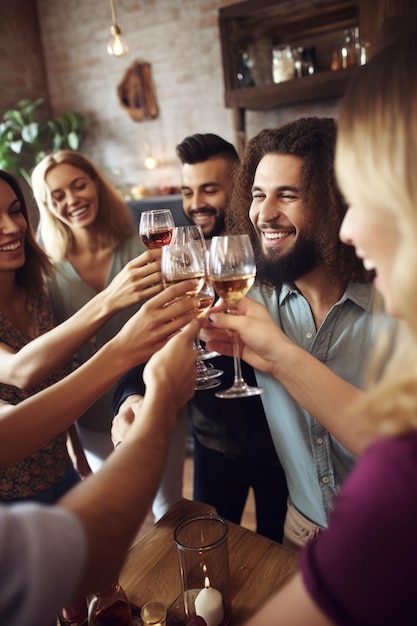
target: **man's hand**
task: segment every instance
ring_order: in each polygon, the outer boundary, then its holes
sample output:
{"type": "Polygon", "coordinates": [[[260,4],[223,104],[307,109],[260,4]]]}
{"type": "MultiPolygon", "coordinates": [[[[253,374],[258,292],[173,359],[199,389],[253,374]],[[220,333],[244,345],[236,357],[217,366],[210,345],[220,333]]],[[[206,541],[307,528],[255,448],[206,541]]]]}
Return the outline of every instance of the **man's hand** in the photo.
{"type": "Polygon", "coordinates": [[[185,405],[194,394],[196,373],[196,355],[193,346],[194,337],[199,333],[200,324],[199,320],[193,320],[166,343],[164,347],[154,354],[145,367],[143,377],[146,387],[146,396],[151,393],[155,395],[170,397],[170,404],[178,410],[185,405]]]}
{"type": "Polygon", "coordinates": [[[111,431],[111,437],[115,449],[122,443],[133,421],[138,418],[143,400],[143,396],[137,394],[129,395],[120,406],[118,414],[113,419],[111,431]]]}

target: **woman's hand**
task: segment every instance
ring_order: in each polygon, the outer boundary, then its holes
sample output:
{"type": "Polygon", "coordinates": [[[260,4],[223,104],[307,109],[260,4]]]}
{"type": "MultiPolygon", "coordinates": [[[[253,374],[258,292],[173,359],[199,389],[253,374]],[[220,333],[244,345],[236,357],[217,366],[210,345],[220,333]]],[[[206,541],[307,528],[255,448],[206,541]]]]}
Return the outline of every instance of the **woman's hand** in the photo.
{"type": "Polygon", "coordinates": [[[108,310],[113,313],[138,303],[155,295],[163,290],[161,270],[161,249],[155,249],[153,250],[148,250],[125,265],[125,266],[115,277],[107,288],[101,292],[108,310]]]}
{"type": "MultiPolygon", "coordinates": [[[[187,293],[196,286],[197,280],[187,280],[167,288],[146,302],[139,310],[124,326],[115,339],[123,342],[120,352],[125,354],[127,358],[131,358],[131,366],[146,362],[151,356],[165,344],[170,337],[178,332],[194,318],[198,312],[199,299],[187,297],[187,293]]],[[[196,335],[200,326],[198,323],[196,335]]]]}

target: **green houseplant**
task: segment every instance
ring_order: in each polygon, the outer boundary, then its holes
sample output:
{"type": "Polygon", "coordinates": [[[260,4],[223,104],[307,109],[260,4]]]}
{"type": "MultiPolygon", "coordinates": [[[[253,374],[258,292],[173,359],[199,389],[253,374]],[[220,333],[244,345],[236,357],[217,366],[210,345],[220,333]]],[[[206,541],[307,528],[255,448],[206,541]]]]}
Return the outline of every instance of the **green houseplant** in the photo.
{"type": "Polygon", "coordinates": [[[40,98],[34,101],[27,99],[19,101],[16,108],[6,111],[0,124],[0,168],[14,174],[19,174],[31,185],[30,175],[34,167],[46,154],[61,149],[68,148],[74,150],[78,150],[84,131],[84,118],[81,114],[73,112],[65,112],[55,119],[44,121],[40,114],[44,100],[40,98]]]}

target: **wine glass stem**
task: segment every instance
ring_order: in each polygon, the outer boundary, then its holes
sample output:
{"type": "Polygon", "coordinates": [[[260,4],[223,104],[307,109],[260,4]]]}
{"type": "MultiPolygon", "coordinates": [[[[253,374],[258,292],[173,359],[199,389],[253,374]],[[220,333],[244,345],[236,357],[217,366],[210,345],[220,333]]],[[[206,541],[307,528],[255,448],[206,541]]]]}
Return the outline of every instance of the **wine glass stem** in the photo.
{"type": "Polygon", "coordinates": [[[234,361],[234,384],[240,384],[240,385],[244,383],[243,376],[242,378],[241,364],[239,352],[239,345],[238,334],[235,332],[233,332],[233,351],[234,357],[233,355],[234,361]]]}
{"type": "Polygon", "coordinates": [[[205,364],[203,362],[200,356],[199,350],[200,342],[199,338],[198,337],[194,337],[193,347],[195,352],[196,352],[196,363],[198,370],[206,370],[205,364]]]}

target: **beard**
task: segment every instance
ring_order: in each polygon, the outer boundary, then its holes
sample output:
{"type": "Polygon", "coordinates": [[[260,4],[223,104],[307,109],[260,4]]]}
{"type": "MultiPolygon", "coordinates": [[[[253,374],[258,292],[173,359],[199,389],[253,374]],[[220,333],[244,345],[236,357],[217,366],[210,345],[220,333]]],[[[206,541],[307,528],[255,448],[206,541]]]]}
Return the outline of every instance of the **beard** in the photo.
{"type": "Polygon", "coordinates": [[[283,283],[292,283],[315,268],[320,263],[320,251],[315,239],[307,235],[299,235],[298,239],[293,248],[281,256],[277,251],[271,250],[269,253],[262,250],[260,243],[256,248],[255,252],[256,260],[256,278],[259,282],[268,284],[280,289],[283,283]]]}
{"type": "Polygon", "coordinates": [[[222,215],[218,215],[216,218],[214,229],[206,236],[211,239],[212,237],[221,235],[223,233],[225,226],[225,217],[223,213],[222,215]]]}
{"type": "Polygon", "coordinates": [[[225,216],[224,211],[220,214],[217,213],[217,210],[209,206],[207,206],[200,209],[191,211],[187,214],[187,218],[192,224],[196,223],[194,221],[195,216],[199,214],[207,214],[212,215],[215,219],[215,223],[213,229],[208,233],[204,234],[206,239],[211,239],[212,237],[220,235],[224,231],[225,225],[225,216]]]}

